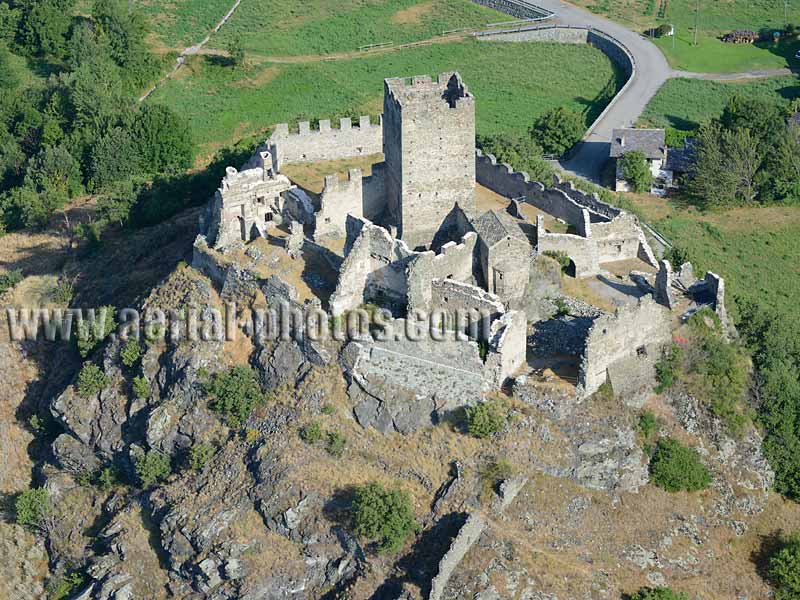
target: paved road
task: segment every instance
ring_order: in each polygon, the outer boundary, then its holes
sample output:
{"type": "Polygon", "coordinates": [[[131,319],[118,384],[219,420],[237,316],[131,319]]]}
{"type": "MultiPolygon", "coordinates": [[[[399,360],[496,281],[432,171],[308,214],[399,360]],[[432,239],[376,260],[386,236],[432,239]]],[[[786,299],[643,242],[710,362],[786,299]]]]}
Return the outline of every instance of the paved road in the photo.
{"type": "Polygon", "coordinates": [[[598,181],[604,164],[607,160],[611,135],[614,128],[632,126],[653,96],[673,72],[661,51],[645,37],[609,20],[558,0],[533,0],[535,4],[556,13],[559,24],[575,26],[588,26],[610,35],[623,43],[635,58],[636,72],[630,84],[622,94],[618,96],[609,110],[587,135],[573,158],[562,165],[565,170],[594,181],[598,181]]]}

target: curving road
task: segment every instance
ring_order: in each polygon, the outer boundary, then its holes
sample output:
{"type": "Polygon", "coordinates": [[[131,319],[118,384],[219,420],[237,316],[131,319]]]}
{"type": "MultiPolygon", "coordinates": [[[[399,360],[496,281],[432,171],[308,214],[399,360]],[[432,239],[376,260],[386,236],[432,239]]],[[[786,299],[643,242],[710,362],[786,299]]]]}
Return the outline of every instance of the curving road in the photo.
{"type": "Polygon", "coordinates": [[[666,59],[659,49],[645,37],[619,24],[579,8],[557,0],[535,0],[535,4],[556,13],[557,24],[563,25],[591,27],[615,38],[624,44],[633,56],[636,66],[636,71],[627,87],[617,96],[608,110],[586,135],[576,154],[561,165],[567,171],[594,181],[599,181],[602,168],[608,158],[609,146],[613,129],[632,126],[664,82],[674,75],[666,59]]]}

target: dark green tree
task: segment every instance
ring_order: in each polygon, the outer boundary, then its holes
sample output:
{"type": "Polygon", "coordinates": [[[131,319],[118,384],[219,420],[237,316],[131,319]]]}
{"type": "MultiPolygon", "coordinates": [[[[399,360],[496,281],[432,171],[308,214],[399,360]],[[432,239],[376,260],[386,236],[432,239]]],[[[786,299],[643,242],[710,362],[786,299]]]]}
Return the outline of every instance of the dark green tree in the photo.
{"type": "Polygon", "coordinates": [[[205,390],[211,399],[209,406],[212,410],[222,413],[230,425],[236,427],[240,426],[250,414],[254,408],[264,401],[264,395],[253,370],[247,367],[237,366],[213,376],[205,386],[205,390]]]}
{"type": "Polygon", "coordinates": [[[141,157],[133,137],[127,130],[120,127],[114,127],[107,131],[91,149],[90,176],[90,186],[96,190],[101,190],[116,182],[129,178],[141,172],[141,157]]]}
{"type": "Polygon", "coordinates": [[[632,151],[624,154],[620,159],[620,168],[623,176],[630,186],[633,192],[648,192],[653,184],[654,178],[648,162],[644,153],[637,151],[632,151]]]}
{"type": "Polygon", "coordinates": [[[548,162],[542,159],[542,149],[530,136],[520,137],[509,134],[499,134],[491,136],[477,136],[477,145],[484,153],[494,155],[499,162],[510,164],[515,170],[527,172],[533,181],[550,182],[554,174],[554,170],[548,162]]]}
{"type": "Polygon", "coordinates": [[[706,489],[712,481],[710,473],[701,462],[698,452],[685,446],[673,438],[662,438],[658,442],[650,464],[650,471],[652,482],[656,485],[670,492],[687,491],[695,491],[706,489]]]}
{"type": "Polygon", "coordinates": [[[405,491],[398,489],[387,490],[383,485],[373,482],[356,489],[355,496],[352,506],[352,516],[356,534],[377,542],[380,550],[388,552],[397,551],[411,534],[417,530],[417,525],[414,518],[410,495],[405,491]]]}
{"type": "Polygon", "coordinates": [[[169,171],[182,171],[192,166],[194,155],[194,145],[192,139],[188,120],[167,107],[156,104],[152,105],[148,104],[142,108],[134,123],[133,131],[142,161],[142,166],[145,171],[151,173],[161,173],[169,171]]]}
{"type": "Polygon", "coordinates": [[[776,588],[776,600],[800,600],[800,534],[795,534],[784,543],[782,548],[777,551],[769,560],[769,576],[776,588]]]}
{"type": "Polygon", "coordinates": [[[530,135],[541,147],[545,153],[561,155],[577,143],[583,136],[585,129],[584,119],[580,114],[564,107],[558,107],[548,111],[540,116],[534,123],[530,131],[530,135]]]}

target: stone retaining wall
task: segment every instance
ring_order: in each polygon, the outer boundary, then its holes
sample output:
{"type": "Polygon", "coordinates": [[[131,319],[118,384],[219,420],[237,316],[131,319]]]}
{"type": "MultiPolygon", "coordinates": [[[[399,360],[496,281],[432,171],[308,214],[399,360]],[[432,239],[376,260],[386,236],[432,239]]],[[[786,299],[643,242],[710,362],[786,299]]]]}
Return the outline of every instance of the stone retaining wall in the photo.
{"type": "Polygon", "coordinates": [[[553,13],[523,0],[472,0],[476,3],[520,19],[536,19],[540,20],[550,18],[555,15],[553,13]]]}

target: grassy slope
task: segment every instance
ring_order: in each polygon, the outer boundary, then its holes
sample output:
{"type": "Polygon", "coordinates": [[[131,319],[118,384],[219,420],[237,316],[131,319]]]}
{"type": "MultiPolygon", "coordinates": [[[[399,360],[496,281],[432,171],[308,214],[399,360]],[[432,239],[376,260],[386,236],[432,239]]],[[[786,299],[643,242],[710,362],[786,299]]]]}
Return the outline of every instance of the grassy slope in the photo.
{"type": "Polygon", "coordinates": [[[478,129],[480,133],[524,132],[538,114],[555,106],[565,105],[581,110],[590,107],[595,114],[600,107],[595,101],[616,74],[611,62],[600,52],[587,46],[492,43],[470,40],[465,42],[434,45],[367,56],[358,59],[294,64],[260,64],[242,71],[219,65],[212,59],[197,56],[177,78],[170,81],[153,96],[153,101],[164,103],[186,114],[191,120],[197,141],[207,149],[265,131],[275,123],[316,117],[329,118],[356,114],[379,114],[382,109],[383,78],[391,76],[401,76],[459,70],[478,100],[478,129]],[[569,72],[572,76],[564,81],[563,72],[569,72]]]}
{"type": "MultiPolygon", "coordinates": [[[[711,270],[725,277],[729,298],[740,297],[760,302],[800,318],[800,313],[796,301],[800,294],[800,268],[796,259],[800,254],[800,207],[741,208],[718,213],[700,214],[696,210],[677,208],[671,201],[640,197],[634,201],[643,211],[646,218],[669,239],[678,246],[686,248],[700,271],[711,270]]],[[[734,310],[733,302],[729,302],[729,309],[734,310]]]]}
{"type": "Polygon", "coordinates": [[[248,51],[269,55],[297,55],[318,54],[354,50],[364,45],[391,42],[396,44],[439,36],[444,31],[468,27],[478,27],[493,22],[508,20],[508,16],[480,6],[468,0],[344,0],[335,3],[321,0],[267,0],[257,3],[244,3],[213,44],[218,46],[235,34],[240,34],[248,51]]]}
{"type": "MultiPolygon", "coordinates": [[[[508,20],[507,16],[465,0],[339,0],[332,2],[325,0],[245,0],[210,45],[223,48],[232,35],[240,34],[248,52],[271,55],[302,55],[354,50],[363,45],[387,42],[400,43],[429,38],[451,29],[482,26],[487,23],[508,20]]],[[[153,0],[145,0],[144,6],[162,43],[170,47],[184,47],[199,42],[233,5],[233,0],[174,0],[166,8],[153,0]]]]}
{"type": "Polygon", "coordinates": [[[746,97],[758,97],[776,99],[787,104],[793,99],[800,97],[800,81],[795,77],[788,76],[735,83],[723,83],[710,81],[689,79],[674,79],[667,81],[651,101],[640,118],[641,124],[660,127],[669,126],[690,131],[705,120],[719,116],[730,98],[737,94],[746,97]]]}
{"type": "MultiPolygon", "coordinates": [[[[633,29],[643,31],[647,28],[662,23],[670,23],[676,26],[677,37],[674,50],[671,39],[664,39],[657,42],[674,68],[700,72],[731,72],[792,66],[800,66],[792,57],[800,43],[783,44],[778,47],[767,44],[757,46],[725,44],[718,40],[718,36],[736,29],[750,29],[755,30],[781,28],[784,24],[784,3],[779,0],[701,0],[700,27],[700,39],[697,47],[692,46],[695,17],[695,0],[570,0],[575,4],[583,6],[620,22],[633,29]]],[[[800,22],[800,4],[790,1],[788,21],[793,23],[800,22]]]]}
{"type": "MultiPolygon", "coordinates": [[[[800,295],[800,270],[796,258],[800,253],[800,207],[756,207],[704,214],[692,208],[680,207],[676,202],[644,196],[634,197],[634,203],[641,208],[645,217],[674,243],[687,249],[700,270],[710,269],[725,276],[729,295],[761,301],[771,306],[785,310],[800,318],[796,300],[800,295]]],[[[720,114],[728,99],[735,94],[768,98],[780,98],[786,103],[790,97],[800,97],[800,82],[791,76],[740,83],[725,83],[680,79],[668,81],[649,104],[642,118],[643,123],[687,128],[720,114]]]]}

